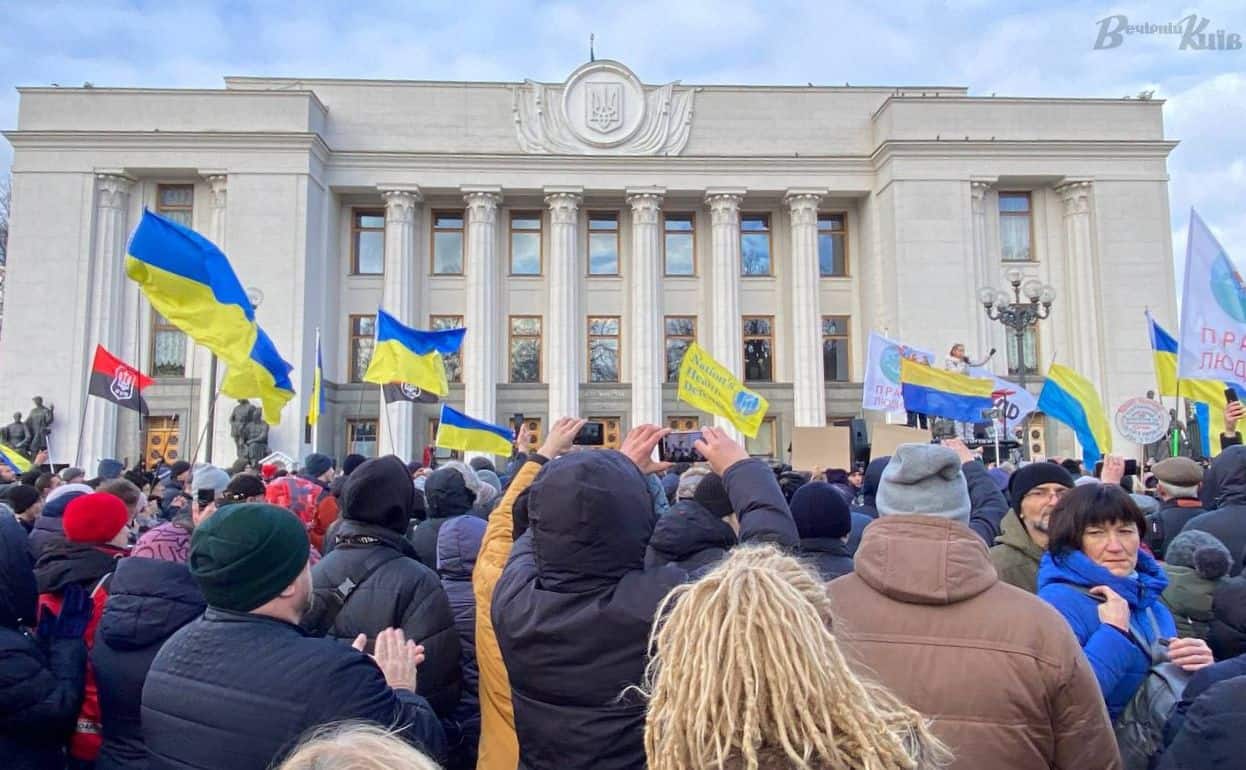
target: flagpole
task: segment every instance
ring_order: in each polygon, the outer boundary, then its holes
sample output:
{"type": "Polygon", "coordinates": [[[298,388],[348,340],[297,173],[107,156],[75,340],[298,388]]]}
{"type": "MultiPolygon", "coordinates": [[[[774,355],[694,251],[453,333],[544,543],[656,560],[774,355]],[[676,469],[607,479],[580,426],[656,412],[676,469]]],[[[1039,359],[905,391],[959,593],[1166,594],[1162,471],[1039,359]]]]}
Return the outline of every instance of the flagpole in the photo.
{"type": "MultiPolygon", "coordinates": [[[[384,403],[383,410],[385,415],[391,447],[391,454],[397,455],[395,437],[391,415],[388,403],[384,403]]],[[[405,463],[407,459],[400,458],[405,463]]]]}
{"type": "MultiPolygon", "coordinates": [[[[217,402],[220,397],[222,391],[217,387],[208,411],[207,419],[203,430],[200,435],[191,458],[190,463],[193,468],[198,458],[200,448],[205,443],[205,437],[208,441],[208,451],[210,451],[211,443],[211,435],[214,424],[214,419],[217,402]]],[[[213,369],[215,369],[216,358],[213,354],[213,369]]],[[[209,458],[208,463],[212,462],[209,458]]]]}
{"type": "MultiPolygon", "coordinates": [[[[316,399],[317,419],[316,424],[311,425],[311,447],[313,453],[318,453],[318,425],[323,416],[320,412],[319,407],[324,386],[323,375],[321,371],[321,380],[317,388],[315,385],[316,375],[320,369],[320,348],[321,342],[320,331],[320,327],[316,326],[316,357],[313,366],[313,385],[316,391],[313,397],[316,399]]],[[[308,406],[310,411],[311,405],[308,406]]]]}

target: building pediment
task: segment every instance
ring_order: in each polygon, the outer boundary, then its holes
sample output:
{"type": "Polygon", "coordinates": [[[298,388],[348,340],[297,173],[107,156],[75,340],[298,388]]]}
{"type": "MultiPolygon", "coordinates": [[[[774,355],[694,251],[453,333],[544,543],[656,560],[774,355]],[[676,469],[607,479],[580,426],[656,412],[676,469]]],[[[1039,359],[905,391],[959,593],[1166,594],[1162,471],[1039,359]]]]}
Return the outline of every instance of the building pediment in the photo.
{"type": "Polygon", "coordinates": [[[656,87],[645,86],[624,64],[610,60],[597,60],[578,67],[562,85],[543,84],[530,80],[513,87],[513,114],[518,140],[523,150],[530,153],[588,155],[679,155],[687,144],[693,116],[694,88],[680,87],[677,81],[656,87]]]}

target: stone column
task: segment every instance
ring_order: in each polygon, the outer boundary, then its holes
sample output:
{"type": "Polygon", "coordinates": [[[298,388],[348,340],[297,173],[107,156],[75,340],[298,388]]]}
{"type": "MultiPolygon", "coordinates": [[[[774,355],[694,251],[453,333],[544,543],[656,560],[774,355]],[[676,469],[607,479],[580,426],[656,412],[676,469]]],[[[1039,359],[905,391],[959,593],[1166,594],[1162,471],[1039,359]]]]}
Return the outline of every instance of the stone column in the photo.
{"type": "MultiPolygon", "coordinates": [[[[405,187],[401,189],[381,189],[385,205],[384,272],[381,307],[405,325],[423,328],[417,306],[419,266],[416,261],[415,248],[417,234],[416,213],[421,197],[417,187],[405,187]]],[[[383,395],[379,397],[380,418],[378,422],[378,453],[392,452],[406,462],[416,458],[413,404],[405,401],[386,406],[383,395]]]]}
{"type": "Polygon", "coordinates": [[[631,385],[632,405],[631,422],[633,426],[643,424],[662,425],[662,384],[665,378],[665,362],[663,325],[663,280],[661,207],[664,188],[627,190],[627,197],[632,213],[632,287],[630,315],[631,385]]]}
{"type": "MultiPolygon", "coordinates": [[[[84,380],[75,393],[85,392],[90,371],[90,360],[98,343],[113,353],[120,351],[124,336],[125,315],[123,303],[124,261],[129,230],[127,220],[129,196],[134,181],[126,176],[114,174],[97,174],[94,222],[94,238],[88,323],[85,354],[84,380]]],[[[65,442],[57,441],[56,453],[64,457],[63,448],[67,447],[76,453],[75,463],[93,472],[99,460],[114,456],[117,448],[117,408],[99,400],[87,398],[83,447],[73,447],[65,442]]],[[[62,425],[57,432],[69,434],[68,442],[73,440],[72,429],[62,425]]]]}
{"type": "Polygon", "coordinates": [[[1092,183],[1088,181],[1072,181],[1056,188],[1064,202],[1065,248],[1065,288],[1067,300],[1059,304],[1068,313],[1069,349],[1074,368],[1101,389],[1106,385],[1102,382],[1098,342],[1100,338],[1098,321],[1099,291],[1093,249],[1090,215],[1092,183]]]}
{"type": "MultiPolygon", "coordinates": [[[[197,428],[193,436],[183,438],[183,454],[187,460],[205,428],[216,391],[225,375],[225,365],[218,362],[215,382],[211,381],[211,363],[212,353],[205,347],[195,344],[188,338],[188,356],[193,357],[193,363],[188,363],[188,372],[193,372],[199,376],[200,382],[197,428]]],[[[221,173],[204,176],[209,188],[208,203],[209,218],[204,235],[224,253],[228,254],[226,247],[227,176],[221,173]]],[[[203,461],[225,466],[237,459],[236,447],[230,434],[228,421],[232,398],[217,399],[215,411],[211,452],[205,446],[202,455],[203,461]]]]}
{"type": "MultiPolygon", "coordinates": [[[[742,319],[740,309],[739,284],[741,277],[740,222],[739,209],[745,190],[709,190],[706,197],[711,213],[712,250],[711,255],[711,290],[710,301],[712,322],[709,349],[714,358],[738,378],[742,378],[742,319]]],[[[743,440],[740,433],[726,418],[715,416],[715,424],[737,440],[743,440]]]]}
{"type": "Polygon", "coordinates": [[[465,411],[470,416],[496,424],[496,401],[498,342],[501,331],[498,321],[497,280],[498,270],[498,210],[502,199],[500,187],[463,187],[466,206],[466,224],[465,263],[466,299],[464,321],[467,331],[464,341],[462,367],[465,386],[465,411]]]}
{"type": "Polygon", "coordinates": [[[548,425],[562,416],[579,416],[579,385],[583,372],[584,355],[582,347],[584,321],[579,308],[579,284],[584,271],[580,268],[578,222],[582,195],[582,188],[545,188],[550,215],[548,274],[549,301],[544,330],[546,343],[545,370],[549,396],[548,425]]]}
{"type": "Polygon", "coordinates": [[[822,350],[818,247],[818,207],[825,192],[820,190],[789,190],[786,197],[791,217],[792,279],[791,314],[793,325],[794,398],[794,424],[798,427],[821,427],[826,425],[825,384],[822,350]]]}
{"type": "MultiPolygon", "coordinates": [[[[976,303],[976,291],[985,286],[994,287],[998,284],[999,270],[992,270],[992,255],[988,245],[986,197],[991,187],[990,182],[980,181],[970,181],[971,201],[971,217],[974,281],[969,287],[976,303]]],[[[1002,329],[1001,325],[991,320],[979,306],[976,311],[978,343],[975,347],[976,355],[983,355],[991,348],[1005,350],[1004,340],[996,333],[1002,329]]]]}

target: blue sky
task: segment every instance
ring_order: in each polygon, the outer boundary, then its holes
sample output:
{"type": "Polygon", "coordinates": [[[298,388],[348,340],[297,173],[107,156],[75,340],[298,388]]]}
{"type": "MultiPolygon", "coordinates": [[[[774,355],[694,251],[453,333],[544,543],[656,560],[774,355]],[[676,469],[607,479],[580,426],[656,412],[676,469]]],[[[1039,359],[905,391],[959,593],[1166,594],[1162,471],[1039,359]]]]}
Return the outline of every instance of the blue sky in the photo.
{"type": "MultiPolygon", "coordinates": [[[[1182,263],[1187,212],[1193,204],[1240,265],[1246,255],[1246,51],[1180,51],[1176,36],[1127,36],[1118,49],[1093,50],[1101,18],[1122,13],[1133,23],[1167,23],[1195,13],[1246,40],[1246,2],[1222,0],[1195,5],[1157,1],[1101,4],[956,0],[880,4],[751,0],[634,0],[618,3],[522,2],[459,4],[391,1],[213,2],[95,0],[91,2],[0,0],[0,129],[16,125],[17,85],[80,85],[84,80],[103,86],[221,87],[225,75],[492,80],[560,80],[586,59],[589,33],[596,33],[598,57],[621,59],[647,82],[780,84],[961,85],[980,95],[1121,97],[1149,89],[1165,100],[1166,134],[1182,142],[1169,161],[1174,252],[1182,263]]],[[[0,173],[8,171],[12,149],[0,141],[0,173]]]]}

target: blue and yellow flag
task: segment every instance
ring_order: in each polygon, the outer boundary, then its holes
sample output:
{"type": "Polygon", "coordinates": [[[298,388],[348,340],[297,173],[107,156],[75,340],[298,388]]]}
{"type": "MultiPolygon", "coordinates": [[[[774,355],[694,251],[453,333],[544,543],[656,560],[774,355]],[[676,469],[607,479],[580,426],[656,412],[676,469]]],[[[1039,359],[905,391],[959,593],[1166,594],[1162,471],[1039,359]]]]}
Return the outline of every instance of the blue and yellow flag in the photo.
{"type": "Polygon", "coordinates": [[[376,324],[376,338],[371,360],[362,380],[382,385],[397,382],[403,382],[440,396],[448,395],[449,389],[442,355],[456,352],[461,347],[466,329],[460,328],[437,331],[423,331],[404,326],[384,310],[378,309],[376,324]]]}
{"type": "Polygon", "coordinates": [[[513,433],[506,428],[471,418],[443,403],[435,441],[436,447],[469,451],[476,451],[509,456],[513,447],[513,433]]]}
{"type": "Polygon", "coordinates": [[[1065,424],[1074,430],[1078,441],[1082,446],[1084,467],[1093,467],[1103,455],[1112,450],[1112,435],[1108,418],[1096,389],[1091,382],[1071,369],[1054,363],[1049,369],[1045,383],[1038,400],[1038,408],[1049,417],[1065,424]]]}
{"type": "Polygon", "coordinates": [[[693,342],[687,348],[680,367],[678,379],[678,398],[693,407],[728,419],[734,427],[750,438],[756,437],[769,406],[768,401],[758,393],[747,388],[725,367],[717,361],[697,343],[693,342]]]}
{"type": "Polygon", "coordinates": [[[14,473],[19,475],[31,469],[31,463],[15,449],[4,444],[0,444],[0,463],[12,469],[14,473]]]}
{"type": "Polygon", "coordinates": [[[905,408],[913,412],[941,417],[962,422],[974,423],[984,421],[983,412],[993,407],[994,380],[983,378],[976,378],[955,372],[935,368],[903,357],[900,363],[900,377],[905,408]]]}
{"type": "Polygon", "coordinates": [[[235,398],[258,398],[261,402],[264,419],[271,425],[279,425],[281,409],[295,396],[289,374],[294,368],[281,357],[268,335],[257,326],[257,335],[250,355],[241,364],[230,364],[219,388],[222,394],[235,398]]]}
{"type": "Polygon", "coordinates": [[[127,275],[138,284],[153,308],[197,343],[206,347],[230,365],[240,365],[248,359],[255,345],[257,330],[252,304],[227,258],[215,245],[194,231],[145,209],[141,222],[131,237],[125,268],[127,275]]]}
{"type": "Polygon", "coordinates": [[[311,397],[309,405],[308,420],[309,425],[316,426],[323,411],[324,403],[322,359],[320,332],[317,327],[316,338],[316,354],[311,397]]]}

